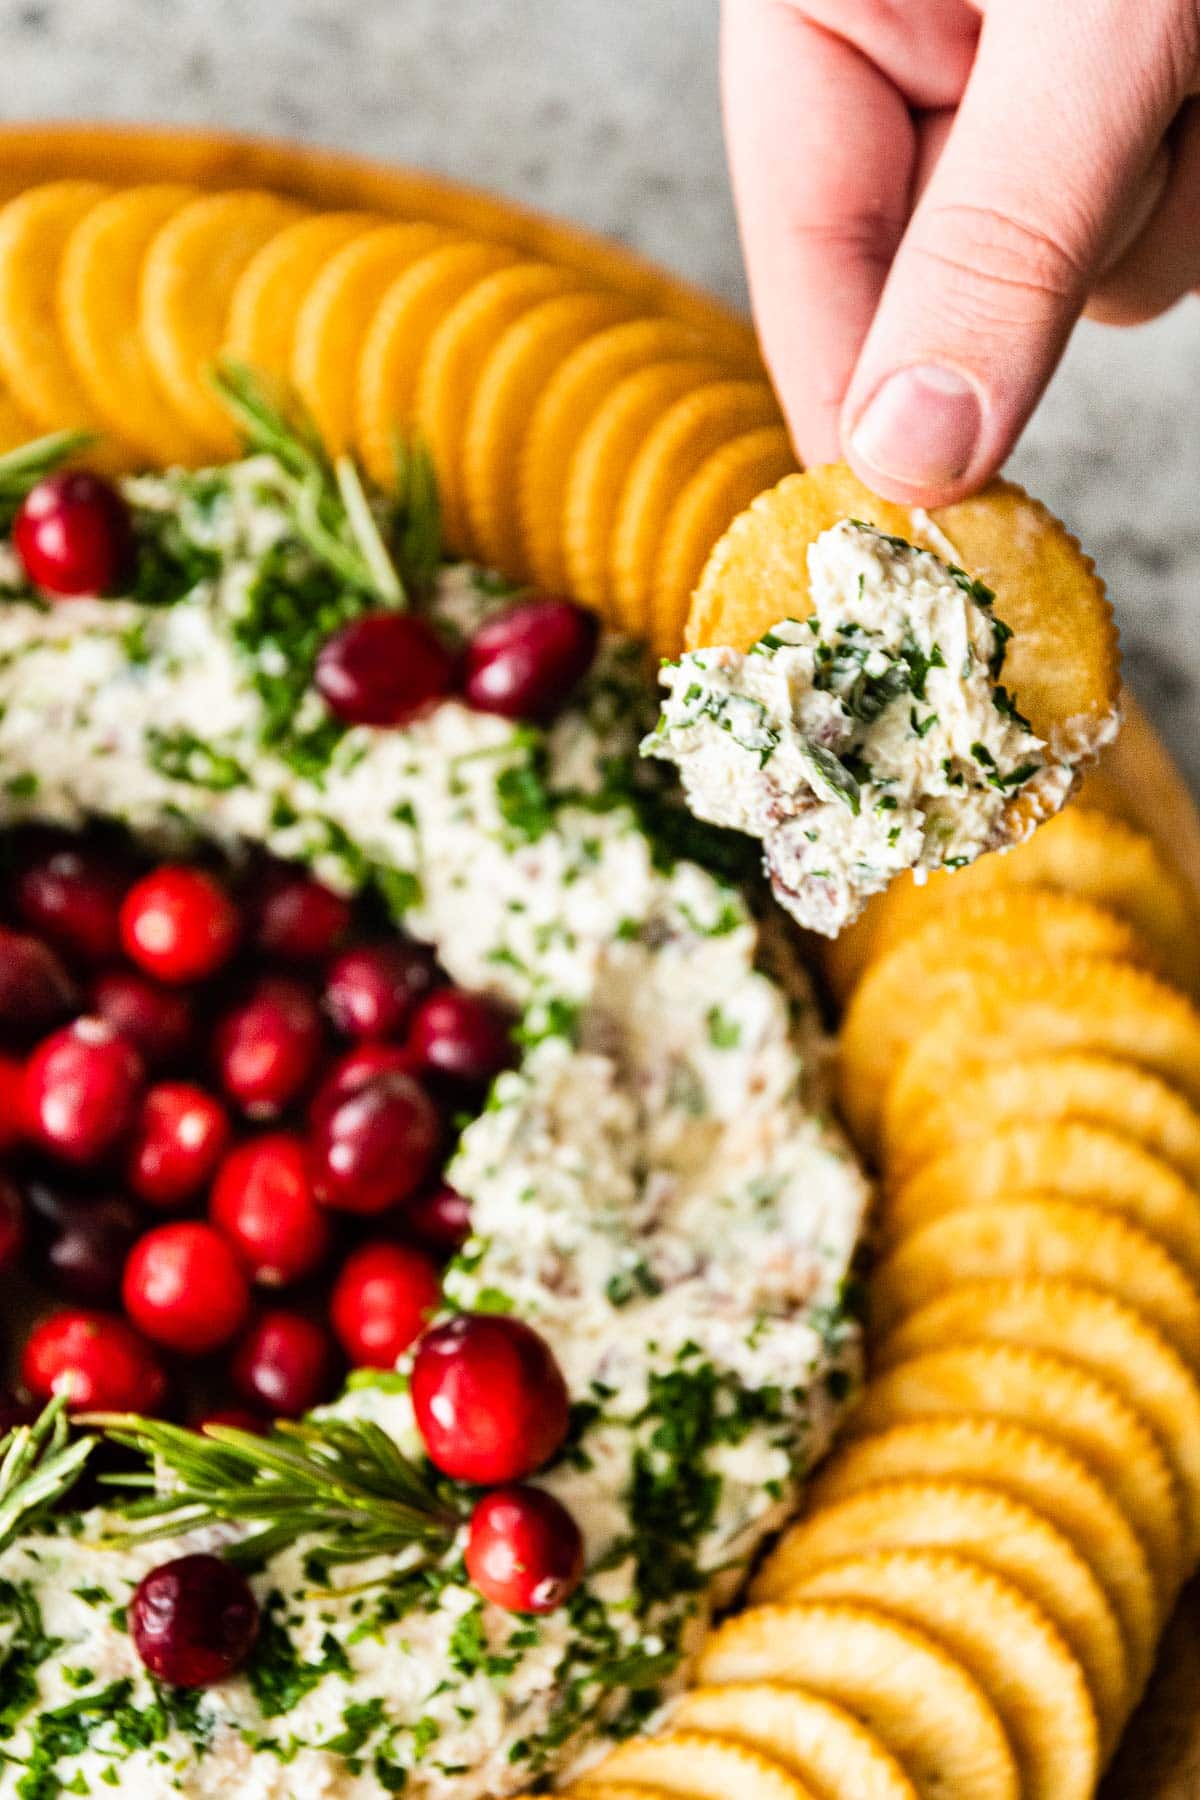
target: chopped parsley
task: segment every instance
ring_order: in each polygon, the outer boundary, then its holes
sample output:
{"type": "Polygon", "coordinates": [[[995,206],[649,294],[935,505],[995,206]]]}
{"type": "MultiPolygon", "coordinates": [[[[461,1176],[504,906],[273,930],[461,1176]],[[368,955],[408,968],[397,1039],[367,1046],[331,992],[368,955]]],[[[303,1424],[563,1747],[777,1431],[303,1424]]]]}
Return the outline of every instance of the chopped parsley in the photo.
{"type": "Polygon", "coordinates": [[[313,1689],[331,1673],[348,1675],[351,1671],[345,1650],[332,1634],[327,1633],[322,1641],[320,1659],[307,1661],[301,1658],[284,1624],[286,1606],[283,1595],[276,1589],[269,1595],[263,1611],[257,1644],[246,1672],[254,1696],[265,1718],[288,1713],[313,1689]]]}

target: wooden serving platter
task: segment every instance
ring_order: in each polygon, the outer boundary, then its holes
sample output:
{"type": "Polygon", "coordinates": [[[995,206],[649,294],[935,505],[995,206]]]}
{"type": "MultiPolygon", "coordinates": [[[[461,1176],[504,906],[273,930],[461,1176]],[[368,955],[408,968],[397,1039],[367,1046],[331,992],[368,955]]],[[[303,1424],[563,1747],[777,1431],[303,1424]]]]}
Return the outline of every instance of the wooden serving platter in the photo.
{"type": "MultiPolygon", "coordinates": [[[[635,296],[648,308],[695,323],[721,339],[731,356],[760,367],[754,334],[747,321],[705,293],[619,246],[500,198],[417,170],[395,168],[305,145],[214,132],[77,124],[0,125],[0,201],[37,182],[81,175],[121,183],[180,181],[208,189],[257,185],[327,208],[360,208],[388,215],[436,220],[589,273],[591,277],[635,296]]],[[[1104,1800],[1196,1800],[1200,1795],[1200,1579],[1185,1595],[1162,1645],[1157,1674],[1102,1789],[1104,1800]]],[[[1105,802],[1152,834],[1195,893],[1200,922],[1200,811],[1152,726],[1130,699],[1122,732],[1103,762],[1105,802]]]]}

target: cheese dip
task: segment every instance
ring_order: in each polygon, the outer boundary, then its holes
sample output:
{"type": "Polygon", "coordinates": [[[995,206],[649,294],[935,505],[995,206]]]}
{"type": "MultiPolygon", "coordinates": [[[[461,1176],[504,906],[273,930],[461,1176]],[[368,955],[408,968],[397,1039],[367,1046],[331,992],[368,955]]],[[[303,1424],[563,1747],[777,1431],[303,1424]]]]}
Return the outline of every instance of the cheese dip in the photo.
{"type": "Polygon", "coordinates": [[[662,668],[665,698],[658,726],[643,742],[643,754],[676,763],[693,814],[758,839],[774,895],[801,925],[833,937],[902,870],[956,869],[1025,835],[1031,819],[1061,807],[1074,785],[1073,771],[1052,759],[1001,682],[1009,630],[995,615],[990,590],[926,550],[847,518],[823,533],[807,551],[814,614],[803,622],[783,620],[743,654],[726,647],[701,648],[662,668]]]}

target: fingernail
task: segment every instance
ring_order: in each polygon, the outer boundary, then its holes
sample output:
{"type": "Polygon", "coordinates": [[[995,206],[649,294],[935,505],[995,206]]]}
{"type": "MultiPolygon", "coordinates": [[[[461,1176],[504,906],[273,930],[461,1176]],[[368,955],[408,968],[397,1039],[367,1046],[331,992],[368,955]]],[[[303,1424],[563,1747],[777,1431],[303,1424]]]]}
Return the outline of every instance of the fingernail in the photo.
{"type": "Polygon", "coordinates": [[[922,365],[901,370],[884,380],[853,427],[850,442],[856,459],[890,478],[919,486],[956,479],[970,466],[982,425],[981,405],[973,386],[956,371],[936,365],[922,365]]]}

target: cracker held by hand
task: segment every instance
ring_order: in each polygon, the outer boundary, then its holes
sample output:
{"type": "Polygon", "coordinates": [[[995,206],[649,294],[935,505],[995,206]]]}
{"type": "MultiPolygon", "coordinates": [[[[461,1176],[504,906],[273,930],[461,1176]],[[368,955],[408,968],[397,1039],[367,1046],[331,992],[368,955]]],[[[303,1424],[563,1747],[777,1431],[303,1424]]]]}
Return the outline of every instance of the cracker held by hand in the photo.
{"type": "Polygon", "coordinates": [[[763,840],[766,870],[780,903],[808,928],[832,937],[900,873],[962,868],[987,851],[1010,848],[1061,807],[1076,785],[1078,770],[1113,736],[1118,722],[1119,662],[1110,608],[1095,570],[1063,527],[1022,491],[999,481],[974,500],[929,515],[879,500],[842,466],[787,477],[737,518],[713,551],[691,604],[685,656],[664,668],[665,708],[644,752],[678,763],[693,812],[763,840]]]}

